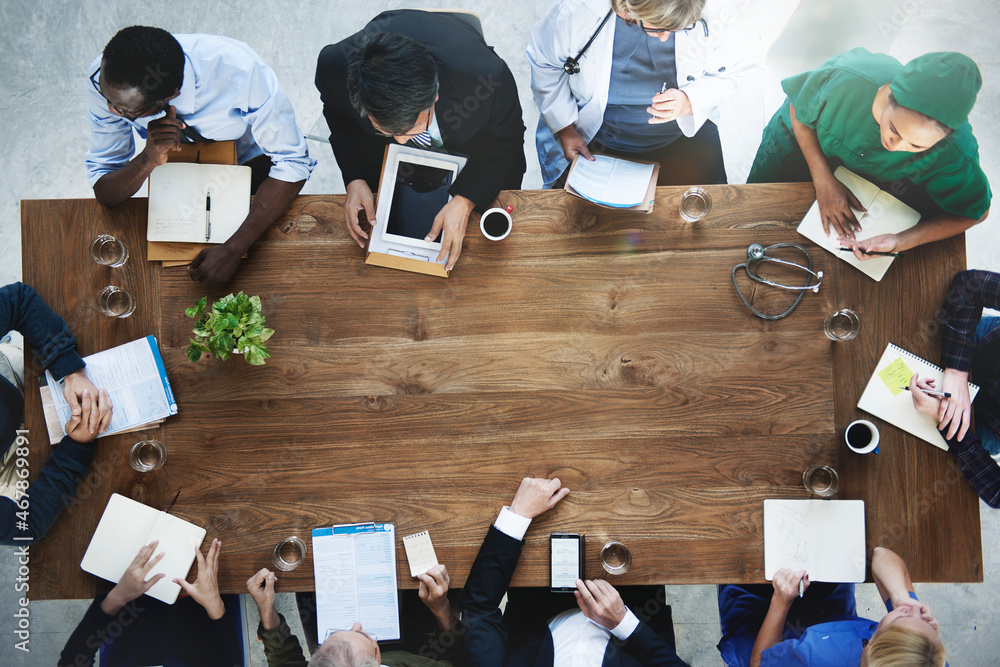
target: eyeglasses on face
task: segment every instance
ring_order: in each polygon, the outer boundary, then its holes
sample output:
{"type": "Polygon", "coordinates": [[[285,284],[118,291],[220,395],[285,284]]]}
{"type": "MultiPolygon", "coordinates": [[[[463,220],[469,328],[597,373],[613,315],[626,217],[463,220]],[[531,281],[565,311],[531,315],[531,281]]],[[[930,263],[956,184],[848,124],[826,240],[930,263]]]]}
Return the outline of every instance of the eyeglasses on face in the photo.
{"type": "Polygon", "coordinates": [[[160,107],[164,102],[158,101],[134,113],[127,112],[116,105],[104,94],[100,87],[99,80],[100,68],[98,68],[90,78],[91,83],[98,94],[105,100],[112,111],[123,118],[129,121],[134,121],[138,118],[148,114],[151,111],[160,107]]]}
{"type": "Polygon", "coordinates": [[[670,29],[645,26],[642,20],[637,20],[638,24],[641,30],[647,34],[654,35],[660,34],[666,32],[670,33],[677,32],[687,32],[692,30],[696,27],[698,23],[697,21],[689,26],[681,29],[670,29]]]}

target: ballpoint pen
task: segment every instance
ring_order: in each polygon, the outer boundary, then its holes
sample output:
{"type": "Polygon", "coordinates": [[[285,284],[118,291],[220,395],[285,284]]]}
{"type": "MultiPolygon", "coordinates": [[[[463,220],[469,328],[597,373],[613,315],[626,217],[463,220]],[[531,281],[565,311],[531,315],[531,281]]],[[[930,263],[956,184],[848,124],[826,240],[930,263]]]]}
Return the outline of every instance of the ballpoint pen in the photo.
{"type": "Polygon", "coordinates": [[[667,82],[663,82],[660,92],[660,94],[662,94],[666,92],[668,88],[667,87],[667,82]]]}
{"type": "Polygon", "coordinates": [[[799,596],[801,599],[804,595],[804,582],[803,584],[804,579],[800,578],[798,585],[799,596]]]}
{"type": "Polygon", "coordinates": [[[205,225],[205,241],[208,242],[210,238],[211,234],[211,229],[210,214],[211,204],[210,191],[206,193],[205,225]]]}
{"type": "MultiPolygon", "coordinates": [[[[952,394],[949,392],[944,392],[935,390],[924,389],[920,390],[927,394],[927,395],[945,398],[951,398],[952,394]]],[[[908,391],[910,390],[908,386],[902,386],[899,388],[908,391]]]]}
{"type": "MultiPolygon", "coordinates": [[[[903,253],[887,252],[875,251],[871,251],[859,249],[863,254],[878,256],[903,257],[903,253]]],[[[839,250],[853,252],[854,249],[845,247],[840,247],[839,250]]]]}

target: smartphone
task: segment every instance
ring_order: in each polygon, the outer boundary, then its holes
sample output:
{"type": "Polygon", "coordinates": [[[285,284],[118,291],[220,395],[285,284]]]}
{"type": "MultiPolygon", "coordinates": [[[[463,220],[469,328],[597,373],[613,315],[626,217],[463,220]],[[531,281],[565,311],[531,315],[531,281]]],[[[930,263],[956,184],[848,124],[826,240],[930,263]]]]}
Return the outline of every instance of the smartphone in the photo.
{"type": "Polygon", "coordinates": [[[552,533],[550,537],[550,590],[554,592],[571,592],[576,590],[576,579],[583,579],[584,569],[583,565],[584,543],[584,537],[578,534],[552,533]]]}

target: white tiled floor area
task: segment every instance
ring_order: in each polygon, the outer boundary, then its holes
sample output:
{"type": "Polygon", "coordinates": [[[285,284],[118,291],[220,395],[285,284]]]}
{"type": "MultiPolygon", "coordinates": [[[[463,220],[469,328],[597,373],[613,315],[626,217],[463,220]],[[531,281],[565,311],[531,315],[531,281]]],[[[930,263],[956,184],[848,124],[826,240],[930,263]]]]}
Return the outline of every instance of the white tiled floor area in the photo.
{"type": "MultiPolygon", "coordinates": [[[[6,1],[0,30],[0,116],[3,120],[0,151],[8,163],[0,176],[0,285],[20,278],[19,199],[91,196],[81,163],[87,140],[83,69],[118,29],[131,24],[157,25],[175,32],[222,33],[248,42],[277,73],[297,111],[299,124],[310,138],[310,149],[320,163],[304,193],[343,192],[343,183],[325,138],[327,133],[313,79],[316,57],[321,47],[349,35],[382,9],[420,6],[471,9],[482,16],[487,38],[516,74],[529,133],[526,142],[529,170],[524,182],[526,188],[541,187],[531,136],[538,115],[530,95],[528,67],[523,55],[530,27],[550,5],[550,0],[462,0],[422,2],[339,0],[317,3],[242,0],[153,2],[128,0],[60,2],[6,1]]],[[[972,56],[983,70],[985,85],[972,119],[988,176],[1000,175],[1000,132],[992,124],[1000,97],[1000,48],[987,26],[1000,24],[1000,3],[978,0],[882,0],[829,2],[806,0],[802,9],[817,20],[858,5],[857,25],[867,25],[857,44],[886,49],[903,61],[925,52],[956,49],[972,56]]],[[[939,614],[953,665],[1000,665],[1000,637],[992,629],[1000,570],[1000,514],[982,506],[985,583],[974,585],[920,585],[917,589],[939,614]]],[[[10,550],[0,550],[0,665],[51,665],[89,601],[32,602],[31,654],[14,650],[13,619],[15,561],[10,550]]],[[[669,586],[680,656],[694,665],[718,665],[719,626],[713,586],[669,586]]],[[[749,83],[747,90],[724,107],[721,128],[731,182],[743,181],[765,121],[763,80],[773,86],[778,75],[772,72],[749,83]]],[[[795,0],[736,0],[750,45],[765,47],[776,39],[799,3],[795,0]]],[[[1000,245],[991,220],[968,233],[969,267],[1000,270],[1000,245]]],[[[877,619],[882,613],[871,586],[861,586],[858,595],[861,613],[877,619]]],[[[256,641],[253,665],[265,664],[256,641]]],[[[257,621],[249,617],[250,637],[257,621]]],[[[281,603],[294,610],[293,599],[281,603]]]]}

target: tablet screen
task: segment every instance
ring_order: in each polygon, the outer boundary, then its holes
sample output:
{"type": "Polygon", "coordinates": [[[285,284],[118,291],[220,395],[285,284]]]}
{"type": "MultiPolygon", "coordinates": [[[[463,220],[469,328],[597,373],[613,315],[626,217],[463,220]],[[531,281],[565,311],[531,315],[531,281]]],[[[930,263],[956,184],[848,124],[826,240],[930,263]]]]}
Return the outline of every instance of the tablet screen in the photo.
{"type": "MultiPolygon", "coordinates": [[[[432,228],[434,219],[438,213],[449,201],[448,190],[453,183],[454,169],[446,169],[400,160],[398,165],[392,199],[386,229],[387,233],[415,239],[423,240],[432,228]]],[[[440,242],[441,238],[440,233],[434,242],[440,242]]]]}

